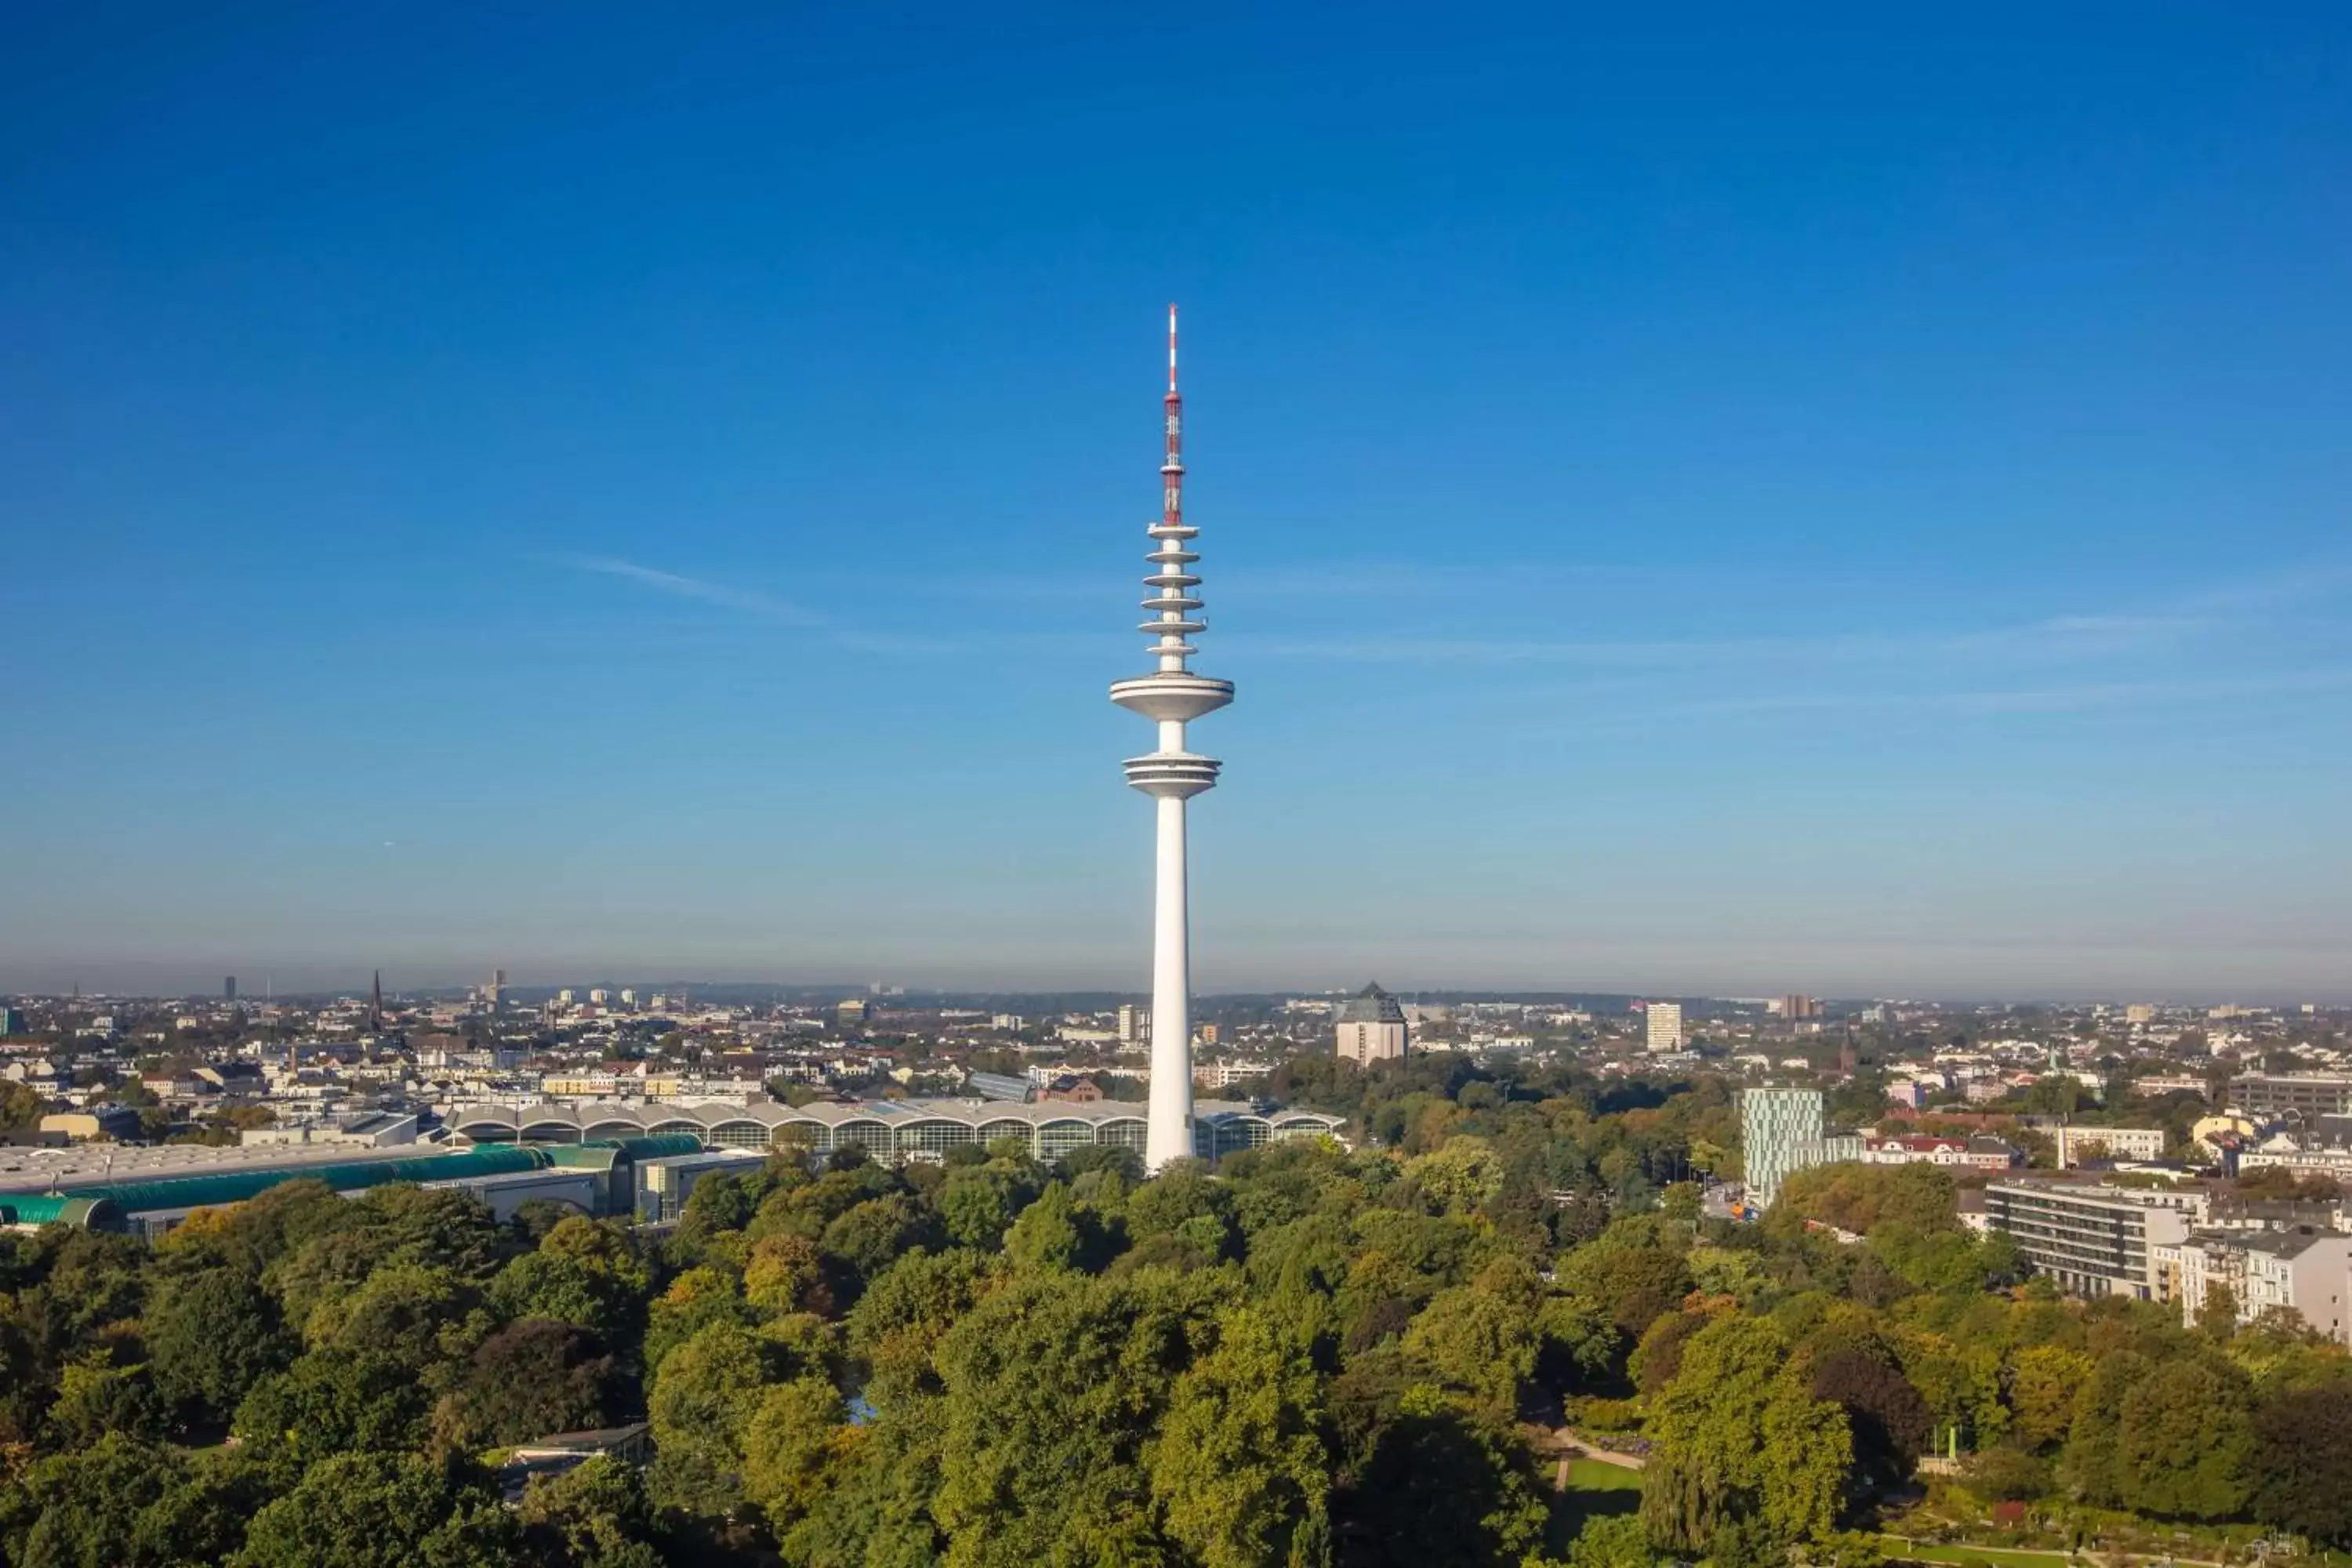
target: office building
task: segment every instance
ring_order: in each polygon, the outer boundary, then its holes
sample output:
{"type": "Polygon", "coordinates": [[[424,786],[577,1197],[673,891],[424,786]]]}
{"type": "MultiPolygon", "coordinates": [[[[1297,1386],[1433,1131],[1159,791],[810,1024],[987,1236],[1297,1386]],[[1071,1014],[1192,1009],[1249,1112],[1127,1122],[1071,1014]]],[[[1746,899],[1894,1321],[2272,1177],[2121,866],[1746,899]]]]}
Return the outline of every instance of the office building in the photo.
{"type": "Polygon", "coordinates": [[[1838,1158],[1861,1159],[1863,1152],[1858,1136],[1831,1137],[1825,1126],[1825,1100],[1822,1090],[1803,1088],[1765,1087],[1744,1089],[1739,1096],[1743,1167],[1748,1200],[1767,1209],[1776,1200],[1781,1182],[1793,1172],[1838,1158]]]}
{"type": "Polygon", "coordinates": [[[223,985],[223,1000],[234,1004],[237,999],[237,980],[234,974],[224,977],[223,985]]]}
{"type": "Polygon", "coordinates": [[[1402,1005],[1376,984],[1369,984],[1357,995],[1340,1004],[1335,1014],[1335,1050],[1339,1057],[1365,1067],[1375,1061],[1404,1058],[1409,1049],[1409,1029],[1402,1005]]]}
{"type": "Polygon", "coordinates": [[[1154,1023],[1150,1058],[1147,1166],[1153,1170],[1196,1152],[1190,1011],[1187,863],[1187,801],[1216,784],[1222,763],[1187,749],[1187,724],[1231,703],[1233,682],[1192,672],[1188,659],[1197,650],[1188,639],[1206,629],[1193,616],[1203,604],[1193,593],[1202,579],[1189,570],[1200,558],[1190,547],[1199,531],[1185,522],[1182,511],[1181,404],[1177,386],[1176,314],[1170,307],[1169,382],[1164,402],[1165,441],[1160,520],[1146,531],[1155,546],[1146,556],[1153,570],[1143,581],[1152,592],[1140,604],[1150,618],[1139,628],[1152,640],[1153,673],[1118,681],[1109,689],[1112,701],[1154,722],[1159,744],[1152,752],[1127,760],[1124,770],[1130,786],[1154,798],[1156,822],[1155,899],[1151,1007],[1154,1023]]]}
{"type": "Polygon", "coordinates": [[[2011,1237],[2024,1262],[2070,1293],[2089,1297],[2111,1295],[2154,1300],[2159,1289],[2154,1247],[2178,1246],[2204,1206],[2201,1194],[2017,1180],[1992,1184],[1985,1189],[1988,1227],[2011,1237]]]}
{"type": "Polygon", "coordinates": [[[1118,1008],[1116,1027],[1118,1041],[1122,1044],[1132,1044],[1150,1038],[1150,1012],[1130,1004],[1124,1004],[1118,1008]]]}
{"type": "Polygon", "coordinates": [[[1686,1039],[1682,1006],[1676,1003],[1652,1001],[1645,1007],[1647,1050],[1654,1053],[1676,1052],[1685,1048],[1686,1039]]]}
{"type": "Polygon", "coordinates": [[[1779,1011],[1784,1018],[1790,1020],[1818,1019],[1822,1015],[1822,1005],[1818,998],[1801,994],[1791,994],[1780,998],[1779,1011]]]}
{"type": "Polygon", "coordinates": [[[28,1032],[25,1013],[14,1006],[0,1006],[0,1037],[13,1037],[28,1032]]]}
{"type": "Polygon", "coordinates": [[[2352,1111],[2352,1074],[2271,1075],[2254,1074],[2237,1077],[2231,1081],[2229,1106],[2260,1121],[2288,1117],[2312,1121],[2321,1116],[2352,1111]]]}

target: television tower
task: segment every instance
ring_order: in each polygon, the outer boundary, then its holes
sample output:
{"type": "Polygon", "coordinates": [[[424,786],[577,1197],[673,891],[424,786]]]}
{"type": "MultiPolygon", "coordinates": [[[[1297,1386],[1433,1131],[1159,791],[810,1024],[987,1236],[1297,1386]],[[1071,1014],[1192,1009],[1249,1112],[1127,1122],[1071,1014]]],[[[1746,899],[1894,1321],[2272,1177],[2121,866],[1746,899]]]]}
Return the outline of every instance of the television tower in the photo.
{"type": "Polygon", "coordinates": [[[1186,801],[1215,785],[1221,763],[1186,750],[1186,723],[1228,704],[1234,695],[1232,682],[1192,673],[1187,660],[1197,650],[1185,639],[1203,630],[1205,623],[1191,618],[1203,602],[1192,595],[1202,579],[1188,570],[1200,557],[1187,547],[1198,533],[1182,517],[1181,404],[1177,383],[1177,316],[1170,306],[1162,518],[1147,531],[1155,546],[1146,556],[1153,571],[1142,580],[1153,591],[1140,605],[1153,618],[1140,624],[1158,668],[1153,672],[1113,683],[1111,700],[1157,723],[1158,749],[1124,763],[1129,784],[1156,799],[1157,847],[1151,1036],[1146,1165],[1152,1172],[1194,1154],[1187,894],[1186,801]]]}

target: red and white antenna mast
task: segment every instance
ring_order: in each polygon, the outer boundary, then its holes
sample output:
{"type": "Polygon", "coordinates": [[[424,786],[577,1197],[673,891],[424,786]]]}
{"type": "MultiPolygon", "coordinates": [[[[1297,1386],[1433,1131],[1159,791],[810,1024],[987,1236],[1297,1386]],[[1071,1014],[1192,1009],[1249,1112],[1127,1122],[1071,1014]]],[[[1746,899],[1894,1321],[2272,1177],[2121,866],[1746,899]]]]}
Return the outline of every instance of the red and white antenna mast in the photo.
{"type": "Polygon", "coordinates": [[[1165,399],[1166,419],[1166,449],[1162,470],[1164,483],[1163,524],[1171,529],[1181,527],[1181,485],[1183,471],[1181,458],[1181,400],[1178,385],[1178,323],[1176,304],[1169,306],[1169,382],[1165,399]]]}

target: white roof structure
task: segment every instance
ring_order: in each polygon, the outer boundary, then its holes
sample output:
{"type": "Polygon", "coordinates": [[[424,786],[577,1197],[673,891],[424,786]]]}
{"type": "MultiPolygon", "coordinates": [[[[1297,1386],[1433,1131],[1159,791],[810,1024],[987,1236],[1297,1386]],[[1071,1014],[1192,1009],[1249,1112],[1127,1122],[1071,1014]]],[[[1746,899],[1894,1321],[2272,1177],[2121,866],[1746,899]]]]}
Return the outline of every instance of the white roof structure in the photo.
{"type": "MultiPolygon", "coordinates": [[[[452,1107],[444,1121],[453,1136],[471,1143],[523,1142],[573,1143],[674,1133],[696,1136],[710,1146],[754,1149],[797,1147],[822,1153],[857,1143],[878,1160],[937,1159],[954,1147],[1016,1137],[1028,1142],[1038,1158],[1050,1161],[1082,1146],[1110,1145],[1145,1152],[1145,1107],[1120,1101],[1013,1103],[969,1098],[815,1103],[798,1108],[777,1103],[706,1102],[692,1104],[555,1103],[469,1104],[452,1107]]],[[[1347,1119],[1324,1112],[1210,1100],[1194,1105],[1197,1157],[1207,1159],[1289,1138],[1339,1136],[1347,1119]]]]}

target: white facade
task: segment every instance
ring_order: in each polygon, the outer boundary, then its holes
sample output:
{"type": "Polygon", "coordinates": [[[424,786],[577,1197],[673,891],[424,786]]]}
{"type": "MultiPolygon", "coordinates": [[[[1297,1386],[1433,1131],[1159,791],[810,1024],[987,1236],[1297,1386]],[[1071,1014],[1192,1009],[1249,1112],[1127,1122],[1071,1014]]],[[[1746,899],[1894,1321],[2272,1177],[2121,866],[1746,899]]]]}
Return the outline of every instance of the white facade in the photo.
{"type": "Polygon", "coordinates": [[[2021,1181],[1990,1184],[1985,1193],[1990,1226],[2011,1237],[2027,1264],[2073,1294],[2152,1299],[2162,1294],[2159,1261],[2188,1237],[2191,1222],[2203,1216],[2206,1203],[2201,1194],[2021,1181]]]}
{"type": "Polygon", "coordinates": [[[1233,700],[1233,684],[1190,671],[1188,659],[1196,650],[1187,639],[1206,628],[1192,616],[1203,603],[1192,593],[1202,580],[1188,570],[1200,557],[1188,547],[1199,533],[1182,516],[1181,404],[1176,384],[1176,313],[1171,306],[1161,517],[1147,531],[1153,543],[1143,608],[1152,617],[1141,625],[1156,664],[1153,673],[1113,683],[1111,700],[1156,723],[1158,745],[1154,752],[1125,762],[1129,784],[1155,799],[1156,828],[1151,1065],[1146,1165],[1153,1170],[1194,1154],[1189,965],[1186,802],[1215,785],[1222,763],[1187,750],[1186,725],[1233,700]]]}
{"type": "Polygon", "coordinates": [[[2291,1312],[2307,1327],[2339,1344],[2352,1343],[2352,1310],[2347,1310],[2347,1290],[2352,1289],[2352,1237],[2304,1226],[2292,1229],[2231,1234],[2200,1232],[2151,1250],[2160,1297],[2178,1302],[2185,1319],[2192,1320],[2204,1310],[2216,1286],[2228,1289],[2239,1323],[2250,1325],[2269,1313],[2291,1312]]]}
{"type": "Polygon", "coordinates": [[[1650,1002],[1645,1008],[1646,1032],[1646,1048],[1653,1053],[1675,1052],[1685,1048],[1686,1039],[1682,1006],[1677,1003],[1650,1002]]]}
{"type": "Polygon", "coordinates": [[[1336,1055],[1366,1067],[1376,1061],[1404,1058],[1409,1047],[1409,1028],[1402,1005],[1375,984],[1368,984],[1361,992],[1340,1005],[1335,1012],[1334,1037],[1336,1055]]]}
{"type": "Polygon", "coordinates": [[[2101,1157],[2112,1159],[2153,1160],[2162,1157],[2167,1136],[2162,1129],[2138,1129],[2084,1126],[2063,1126],[2054,1132],[2057,1165],[2061,1169],[2071,1168],[2085,1158],[2101,1157]]]}

